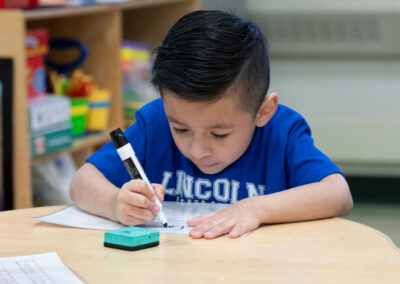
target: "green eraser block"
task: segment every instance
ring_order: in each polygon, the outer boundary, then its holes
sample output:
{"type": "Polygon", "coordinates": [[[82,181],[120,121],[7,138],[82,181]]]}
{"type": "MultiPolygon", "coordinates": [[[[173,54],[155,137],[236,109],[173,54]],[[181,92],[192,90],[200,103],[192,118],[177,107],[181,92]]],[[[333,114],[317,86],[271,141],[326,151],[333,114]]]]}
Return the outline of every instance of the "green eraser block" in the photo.
{"type": "Polygon", "coordinates": [[[132,251],[155,246],[159,245],[159,232],[155,230],[148,229],[139,227],[125,227],[118,229],[112,230],[105,232],[104,246],[108,247],[115,248],[132,251]]]}

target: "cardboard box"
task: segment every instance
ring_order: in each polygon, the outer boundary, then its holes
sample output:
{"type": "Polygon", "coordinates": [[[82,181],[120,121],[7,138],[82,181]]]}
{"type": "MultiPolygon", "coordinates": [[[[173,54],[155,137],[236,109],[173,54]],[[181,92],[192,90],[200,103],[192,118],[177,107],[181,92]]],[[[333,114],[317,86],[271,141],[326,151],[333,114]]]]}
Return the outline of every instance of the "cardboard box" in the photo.
{"type": "Polygon", "coordinates": [[[68,148],[72,146],[72,129],[70,123],[69,123],[59,125],[40,132],[31,132],[31,137],[30,141],[31,147],[31,156],[34,157],[68,148]]]}
{"type": "Polygon", "coordinates": [[[32,8],[38,6],[38,0],[0,0],[0,9],[3,8],[32,8]]]}
{"type": "Polygon", "coordinates": [[[34,98],[29,100],[29,109],[30,131],[33,132],[37,132],[48,128],[61,123],[65,123],[71,121],[71,113],[70,100],[67,96],[51,95],[47,94],[47,95],[40,97],[34,98]]]}
{"type": "Polygon", "coordinates": [[[44,57],[48,51],[48,38],[47,29],[41,28],[42,29],[27,30],[25,41],[27,58],[28,76],[28,97],[31,98],[39,97],[44,95],[46,91],[46,81],[45,62],[44,57]]]}

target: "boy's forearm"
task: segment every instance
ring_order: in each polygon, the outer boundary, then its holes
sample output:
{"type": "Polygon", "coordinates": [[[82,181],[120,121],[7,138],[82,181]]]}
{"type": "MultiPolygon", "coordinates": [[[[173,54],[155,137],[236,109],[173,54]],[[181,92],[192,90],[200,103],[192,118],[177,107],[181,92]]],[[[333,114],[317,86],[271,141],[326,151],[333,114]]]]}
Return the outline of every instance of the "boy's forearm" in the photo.
{"type": "Polygon", "coordinates": [[[301,221],[312,220],[345,215],[351,211],[353,204],[350,192],[347,184],[344,178],[340,174],[335,174],[325,178],[320,182],[306,185],[269,195],[255,197],[253,202],[257,202],[253,208],[257,208],[261,223],[280,223],[301,221]]]}
{"type": "Polygon", "coordinates": [[[118,188],[111,184],[96,167],[89,163],[87,163],[79,169],[72,180],[70,187],[70,192],[71,198],[79,208],[93,214],[117,221],[116,212],[116,200],[118,192],[118,188]]]}

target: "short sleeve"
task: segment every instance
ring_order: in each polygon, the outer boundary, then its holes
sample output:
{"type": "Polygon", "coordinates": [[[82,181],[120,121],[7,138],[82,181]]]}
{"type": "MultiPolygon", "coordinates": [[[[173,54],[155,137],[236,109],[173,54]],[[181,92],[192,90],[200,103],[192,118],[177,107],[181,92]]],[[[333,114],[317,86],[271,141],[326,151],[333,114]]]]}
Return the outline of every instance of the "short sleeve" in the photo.
{"type": "Polygon", "coordinates": [[[340,170],[328,157],[315,147],[313,138],[311,136],[311,131],[306,121],[299,115],[294,122],[288,134],[285,157],[286,161],[286,168],[288,180],[287,182],[290,188],[306,184],[318,182],[330,174],[338,173],[342,174],[340,170]]]}
{"type": "MultiPolygon", "coordinates": [[[[110,141],[89,157],[88,157],[86,161],[94,165],[111,183],[120,188],[125,183],[131,179],[128,172],[125,167],[118,154],[114,144],[110,141]]],[[[139,161],[143,162],[146,142],[146,137],[144,129],[144,120],[140,112],[137,112],[136,117],[136,122],[123,132],[131,144],[139,161]]]]}

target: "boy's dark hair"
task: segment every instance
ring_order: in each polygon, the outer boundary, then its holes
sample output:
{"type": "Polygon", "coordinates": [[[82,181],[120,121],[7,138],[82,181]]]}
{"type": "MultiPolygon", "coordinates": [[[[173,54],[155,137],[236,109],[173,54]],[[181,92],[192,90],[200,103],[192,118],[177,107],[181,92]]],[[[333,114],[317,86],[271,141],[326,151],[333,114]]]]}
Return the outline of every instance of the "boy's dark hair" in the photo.
{"type": "Polygon", "coordinates": [[[238,95],[240,108],[250,112],[256,113],[267,93],[270,81],[269,62],[266,40],[257,26],[251,22],[232,14],[220,11],[195,11],[184,16],[171,28],[162,45],[155,49],[156,57],[152,71],[152,82],[159,90],[162,97],[162,89],[167,89],[175,93],[181,98],[193,101],[206,101],[220,98],[231,86],[238,95]]]}

